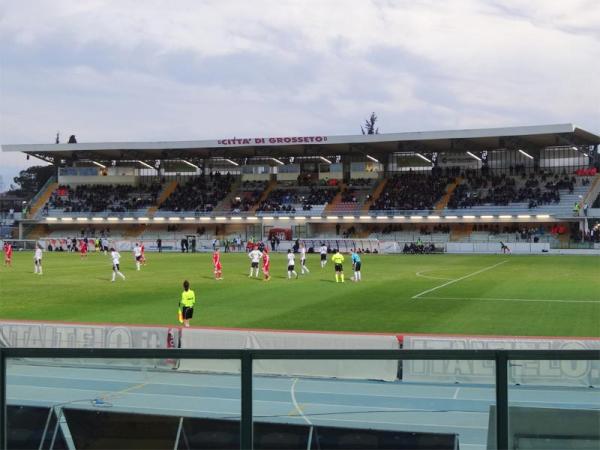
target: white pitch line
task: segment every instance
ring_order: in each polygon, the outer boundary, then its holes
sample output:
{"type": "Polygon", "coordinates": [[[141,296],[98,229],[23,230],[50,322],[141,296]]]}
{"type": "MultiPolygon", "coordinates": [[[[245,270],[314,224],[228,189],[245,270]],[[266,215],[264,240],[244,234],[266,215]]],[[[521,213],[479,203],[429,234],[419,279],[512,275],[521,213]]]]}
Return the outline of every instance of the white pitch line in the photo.
{"type": "Polygon", "coordinates": [[[429,272],[433,270],[425,270],[423,271],[416,272],[416,276],[417,276],[430,279],[441,280],[448,281],[446,280],[451,280],[451,278],[448,278],[436,277],[422,274],[425,272],[429,272]]]}
{"type": "Polygon", "coordinates": [[[493,265],[479,270],[475,272],[471,273],[459,278],[451,280],[436,287],[427,290],[413,296],[412,299],[416,299],[420,297],[425,294],[432,292],[436,290],[476,275],[492,269],[509,261],[505,260],[493,265]]]}
{"type": "Polygon", "coordinates": [[[530,299],[508,298],[500,298],[458,297],[421,297],[422,299],[437,300],[457,300],[480,301],[503,301],[524,302],[528,302],[567,303],[583,303],[600,304],[600,300],[576,300],[554,299],[556,300],[548,299],[530,299]]]}
{"type": "Polygon", "coordinates": [[[295,386],[298,381],[298,378],[295,378],[290,389],[292,401],[295,408],[297,410],[299,414],[305,421],[309,426],[312,426],[312,423],[305,415],[297,402],[295,395],[295,386]]]}

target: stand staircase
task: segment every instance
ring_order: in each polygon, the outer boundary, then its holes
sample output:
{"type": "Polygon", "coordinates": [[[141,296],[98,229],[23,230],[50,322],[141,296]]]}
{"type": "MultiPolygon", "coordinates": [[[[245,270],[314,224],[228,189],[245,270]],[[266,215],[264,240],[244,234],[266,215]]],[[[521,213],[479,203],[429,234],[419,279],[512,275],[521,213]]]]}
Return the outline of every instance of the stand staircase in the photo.
{"type": "Polygon", "coordinates": [[[457,177],[454,182],[448,185],[446,189],[446,192],[442,198],[438,201],[434,207],[435,211],[441,211],[446,208],[451,197],[453,193],[462,181],[462,177],[457,177]]]}
{"type": "Polygon", "coordinates": [[[45,205],[53,193],[58,187],[58,182],[54,181],[54,178],[48,180],[37,195],[32,199],[27,216],[27,218],[31,219],[35,217],[43,206],[45,205]]]}
{"type": "Polygon", "coordinates": [[[366,202],[365,203],[362,208],[362,212],[367,213],[369,212],[371,206],[379,197],[385,188],[387,184],[388,180],[387,178],[383,178],[376,187],[373,192],[371,199],[366,202]]]}
{"type": "Polygon", "coordinates": [[[323,212],[326,214],[328,213],[332,213],[336,211],[338,205],[341,203],[342,199],[342,193],[347,187],[348,186],[344,183],[340,183],[339,187],[339,191],[335,196],[330,203],[328,203],[323,212]]]}
{"type": "Polygon", "coordinates": [[[267,186],[263,192],[257,203],[251,208],[249,212],[251,213],[255,213],[261,203],[265,201],[269,195],[275,188],[277,185],[277,181],[275,180],[270,180],[269,184],[267,186]]]}
{"type": "Polygon", "coordinates": [[[472,233],[473,229],[473,224],[468,223],[459,225],[451,230],[449,240],[451,242],[458,242],[467,237],[472,233]]]}
{"type": "Polygon", "coordinates": [[[175,190],[178,185],[178,181],[175,180],[168,183],[163,189],[159,196],[155,205],[148,208],[147,213],[149,217],[153,217],[155,213],[156,213],[158,209],[175,190]]]}

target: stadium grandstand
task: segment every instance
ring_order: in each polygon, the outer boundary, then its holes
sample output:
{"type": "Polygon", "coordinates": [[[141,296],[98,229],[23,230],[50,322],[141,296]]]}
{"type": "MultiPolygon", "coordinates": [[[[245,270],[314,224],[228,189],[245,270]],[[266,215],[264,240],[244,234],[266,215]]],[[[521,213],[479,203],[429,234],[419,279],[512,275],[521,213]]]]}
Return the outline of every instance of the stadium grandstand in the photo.
{"type": "Polygon", "coordinates": [[[203,240],[222,239],[265,239],[276,231],[284,239],[367,239],[405,243],[420,239],[443,247],[450,242],[535,242],[557,247],[598,242],[600,175],[599,136],[570,124],[348,136],[297,136],[219,139],[214,141],[135,142],[2,145],[4,152],[22,152],[56,166],[56,176],[49,179],[25,209],[26,214],[4,211],[4,232],[13,225],[12,238],[29,239],[75,236],[95,237],[110,232],[111,236],[153,241],[159,238],[176,241],[193,237],[203,240]]]}

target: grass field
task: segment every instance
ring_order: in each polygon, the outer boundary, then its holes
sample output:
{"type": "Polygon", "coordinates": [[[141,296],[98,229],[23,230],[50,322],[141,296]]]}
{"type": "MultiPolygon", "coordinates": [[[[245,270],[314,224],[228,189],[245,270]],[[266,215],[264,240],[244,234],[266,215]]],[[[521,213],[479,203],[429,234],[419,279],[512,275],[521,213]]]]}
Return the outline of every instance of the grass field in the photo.
{"type": "Polygon", "coordinates": [[[211,254],[148,254],[148,264],[137,273],[131,253],[122,253],[121,268],[128,280],[110,283],[111,263],[109,256],[91,254],[83,261],[76,254],[44,253],[44,276],[33,275],[32,253],[15,253],[13,268],[0,267],[0,318],[7,319],[176,325],[177,306],[183,280],[188,279],[196,293],[197,304],[192,325],[197,326],[405,333],[441,333],[499,335],[600,336],[600,261],[598,257],[574,256],[425,255],[363,255],[363,282],[350,282],[351,264],[346,264],[346,284],[335,283],[332,262],[321,270],[317,255],[310,255],[307,264],[312,273],[297,280],[287,280],[284,254],[273,255],[271,265],[273,278],[270,283],[248,278],[249,261],[245,254],[226,254],[222,256],[224,281],[213,281],[211,254]]]}

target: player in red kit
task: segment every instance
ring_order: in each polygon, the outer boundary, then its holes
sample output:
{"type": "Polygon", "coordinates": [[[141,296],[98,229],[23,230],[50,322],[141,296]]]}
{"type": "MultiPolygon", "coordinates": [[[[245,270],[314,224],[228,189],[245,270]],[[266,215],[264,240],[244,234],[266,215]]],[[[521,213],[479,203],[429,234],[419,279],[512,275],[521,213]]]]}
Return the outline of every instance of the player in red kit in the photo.
{"type": "Polygon", "coordinates": [[[222,280],[222,266],[220,260],[220,252],[218,248],[217,247],[213,253],[213,262],[214,268],[215,280],[222,280]]]}
{"type": "Polygon", "coordinates": [[[4,262],[5,266],[13,267],[12,266],[12,255],[13,251],[12,246],[10,243],[6,242],[4,244],[4,249],[3,247],[5,258],[4,262]]]}
{"type": "Polygon", "coordinates": [[[262,257],[263,261],[263,265],[262,269],[264,276],[265,276],[264,281],[269,281],[271,277],[270,276],[270,257],[268,253],[268,251],[265,247],[262,257]]]}
{"type": "Polygon", "coordinates": [[[80,251],[81,259],[88,256],[87,255],[88,249],[88,245],[86,241],[84,240],[82,240],[80,246],[80,251]]]}
{"type": "Polygon", "coordinates": [[[141,257],[141,262],[144,267],[146,263],[145,252],[145,248],[143,243],[140,243],[141,257]]]}

